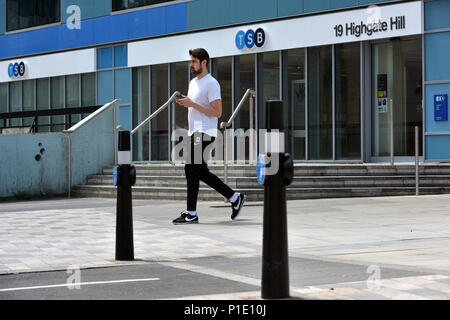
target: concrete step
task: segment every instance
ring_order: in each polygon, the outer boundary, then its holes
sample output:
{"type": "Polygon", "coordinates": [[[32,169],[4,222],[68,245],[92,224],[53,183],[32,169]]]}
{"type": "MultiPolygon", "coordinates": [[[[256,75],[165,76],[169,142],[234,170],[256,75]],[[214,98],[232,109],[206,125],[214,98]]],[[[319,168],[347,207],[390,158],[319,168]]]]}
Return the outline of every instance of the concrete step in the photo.
{"type": "MultiPolygon", "coordinates": [[[[366,197],[389,196],[394,196],[415,195],[415,188],[409,187],[375,187],[371,188],[361,187],[356,187],[352,188],[286,188],[286,196],[288,200],[299,199],[339,198],[344,197],[366,197]]],[[[154,199],[177,200],[186,200],[187,193],[186,188],[162,187],[146,187],[136,186],[132,188],[133,195],[133,199],[154,199]]],[[[114,186],[103,186],[85,185],[73,187],[72,194],[76,197],[92,197],[117,198],[117,188],[114,186]]],[[[208,187],[204,187],[199,189],[198,199],[204,201],[223,201],[223,197],[214,190],[208,187]]],[[[261,189],[236,189],[237,192],[247,193],[248,201],[260,201],[264,200],[264,191],[261,189]]],[[[419,194],[450,194],[450,187],[422,187],[419,194]]]]}
{"type": "MultiPolygon", "coordinates": [[[[415,176],[374,176],[370,177],[362,176],[323,176],[309,177],[305,176],[303,177],[294,177],[293,183],[288,187],[317,188],[332,188],[355,187],[415,187],[415,176]]],[[[186,188],[186,176],[143,176],[137,175],[136,186],[161,187],[182,187],[186,188]]],[[[256,176],[252,177],[228,177],[228,185],[232,188],[263,189],[263,185],[260,185],[257,181],[256,176]]],[[[443,187],[450,186],[450,175],[445,176],[441,175],[429,175],[420,177],[419,182],[420,186],[438,187],[443,187]]],[[[88,175],[87,182],[88,185],[113,185],[113,180],[112,175],[88,175]]],[[[202,181],[200,186],[207,186],[202,181]]],[[[219,174],[219,178],[224,179],[219,174]]]]}
{"type": "MultiPolygon", "coordinates": [[[[415,175],[415,166],[412,164],[400,164],[393,167],[385,164],[350,164],[334,165],[301,164],[297,163],[294,166],[294,176],[379,176],[402,175],[415,175]]],[[[157,176],[176,176],[185,175],[184,170],[184,165],[158,164],[135,164],[138,175],[157,176]]],[[[419,169],[419,175],[450,175],[450,164],[422,164],[419,169]]],[[[250,165],[228,165],[228,176],[252,177],[256,177],[256,166],[250,165]]],[[[208,167],[210,171],[217,175],[224,175],[223,165],[211,164],[208,167]]],[[[112,174],[113,170],[113,166],[108,166],[103,169],[102,174],[112,174]]]]}

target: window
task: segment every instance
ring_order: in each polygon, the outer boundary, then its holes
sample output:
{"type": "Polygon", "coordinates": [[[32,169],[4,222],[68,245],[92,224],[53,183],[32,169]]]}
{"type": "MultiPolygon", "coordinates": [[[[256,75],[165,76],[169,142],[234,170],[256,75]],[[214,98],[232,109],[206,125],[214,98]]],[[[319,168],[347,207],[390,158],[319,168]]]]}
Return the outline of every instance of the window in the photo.
{"type": "Polygon", "coordinates": [[[23,29],[48,24],[58,22],[61,20],[60,13],[60,0],[6,0],[7,26],[6,30],[11,31],[23,29]]]}
{"type": "Polygon", "coordinates": [[[305,49],[294,49],[283,52],[283,88],[284,112],[284,125],[287,144],[286,147],[287,152],[291,153],[295,160],[306,160],[306,124],[305,77],[305,49]]]}
{"type": "Polygon", "coordinates": [[[361,158],[361,110],[360,93],[361,89],[360,85],[360,42],[354,43],[335,45],[335,109],[336,160],[357,159],[361,158]]]}
{"type": "Polygon", "coordinates": [[[167,2],[171,2],[175,0],[112,0],[112,11],[118,11],[122,10],[135,8],[139,7],[152,5],[159,4],[167,2]]]}
{"type": "Polygon", "coordinates": [[[333,149],[332,98],[332,46],[324,46],[320,47],[308,48],[308,140],[308,159],[313,160],[331,160],[333,157],[333,149]]]}

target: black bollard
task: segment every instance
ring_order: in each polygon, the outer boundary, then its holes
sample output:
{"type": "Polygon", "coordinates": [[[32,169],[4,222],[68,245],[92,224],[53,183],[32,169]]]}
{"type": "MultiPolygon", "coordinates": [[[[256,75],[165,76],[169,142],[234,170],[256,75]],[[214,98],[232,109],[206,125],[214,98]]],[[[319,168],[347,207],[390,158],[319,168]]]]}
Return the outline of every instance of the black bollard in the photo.
{"type": "MultiPolygon", "coordinates": [[[[293,176],[293,161],[290,155],[284,153],[284,138],[279,150],[270,150],[270,162],[267,166],[278,165],[278,169],[275,174],[267,175],[264,180],[264,206],[262,270],[262,298],[267,299],[280,299],[290,297],[289,286],[288,244],[287,227],[286,186],[292,182],[293,176]]],[[[274,129],[278,129],[280,133],[284,131],[283,124],[283,101],[267,101],[266,105],[267,125],[268,134],[274,129]]]]}
{"type": "Polygon", "coordinates": [[[115,168],[114,177],[114,184],[117,185],[117,196],[116,219],[116,260],[123,260],[127,261],[134,260],[133,228],[132,207],[132,185],[134,185],[136,180],[136,171],[134,166],[130,165],[131,161],[130,140],[130,131],[119,131],[118,151],[118,162],[119,166],[115,168]]]}

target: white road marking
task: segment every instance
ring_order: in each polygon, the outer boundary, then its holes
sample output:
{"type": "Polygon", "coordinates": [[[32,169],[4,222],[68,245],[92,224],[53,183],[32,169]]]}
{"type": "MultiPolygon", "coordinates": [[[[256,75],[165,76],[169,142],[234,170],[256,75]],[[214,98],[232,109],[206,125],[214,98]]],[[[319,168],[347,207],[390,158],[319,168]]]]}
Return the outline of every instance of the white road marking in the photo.
{"type": "Polygon", "coordinates": [[[56,285],[36,286],[28,287],[10,288],[0,289],[0,292],[15,291],[27,290],[40,289],[53,288],[64,287],[73,288],[77,286],[87,285],[110,284],[121,283],[136,282],[157,281],[161,279],[157,278],[148,278],[146,279],[136,279],[120,280],[106,281],[92,282],[70,283],[60,284],[56,285]]]}

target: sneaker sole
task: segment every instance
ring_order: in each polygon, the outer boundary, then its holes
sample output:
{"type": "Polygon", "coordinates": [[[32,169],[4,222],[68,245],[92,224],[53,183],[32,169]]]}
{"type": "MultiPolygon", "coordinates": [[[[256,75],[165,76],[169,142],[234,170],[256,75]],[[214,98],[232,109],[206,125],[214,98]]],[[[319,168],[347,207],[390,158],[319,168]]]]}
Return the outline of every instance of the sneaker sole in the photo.
{"type": "Polygon", "coordinates": [[[199,223],[198,219],[197,221],[187,222],[171,222],[175,225],[180,225],[193,224],[197,224],[199,223]]]}
{"type": "Polygon", "coordinates": [[[234,220],[239,216],[245,202],[247,197],[245,194],[242,200],[240,208],[238,212],[235,217],[231,219],[234,220]]]}

